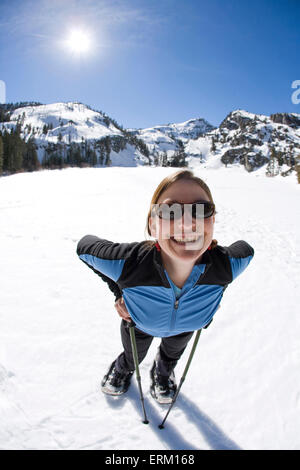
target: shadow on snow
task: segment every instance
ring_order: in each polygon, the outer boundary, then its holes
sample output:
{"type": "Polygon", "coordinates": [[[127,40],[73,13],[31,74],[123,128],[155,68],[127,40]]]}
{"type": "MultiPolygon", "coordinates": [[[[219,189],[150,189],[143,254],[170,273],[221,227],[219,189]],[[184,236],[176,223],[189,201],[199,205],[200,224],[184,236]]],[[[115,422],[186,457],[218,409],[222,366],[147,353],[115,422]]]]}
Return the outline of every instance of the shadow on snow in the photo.
{"type": "Polygon", "coordinates": [[[140,426],[149,426],[156,433],[160,440],[168,449],[177,450],[199,450],[199,447],[189,443],[179,431],[172,423],[172,414],[177,409],[181,410],[185,415],[189,422],[194,424],[212,450],[241,450],[241,448],[223,432],[221,428],[207,415],[202,411],[188,398],[184,394],[180,394],[179,397],[170,413],[164,429],[159,429],[158,426],[162,421],[169,407],[161,405],[161,413],[157,411],[156,406],[145,395],[144,399],[145,407],[149,423],[148,425],[142,423],[143,419],[142,408],[137,385],[132,383],[128,392],[122,397],[111,397],[106,394],[106,399],[110,407],[117,409],[122,409],[127,401],[130,401],[140,417],[140,426]]]}

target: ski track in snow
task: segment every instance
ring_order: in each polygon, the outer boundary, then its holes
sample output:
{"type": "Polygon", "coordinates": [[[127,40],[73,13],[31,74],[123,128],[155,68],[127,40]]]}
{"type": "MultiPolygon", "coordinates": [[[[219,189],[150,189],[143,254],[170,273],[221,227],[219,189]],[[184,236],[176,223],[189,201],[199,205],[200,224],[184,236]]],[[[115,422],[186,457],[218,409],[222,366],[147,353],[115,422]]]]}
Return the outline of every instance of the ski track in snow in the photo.
{"type": "MultiPolygon", "coordinates": [[[[154,402],[149,392],[149,371],[159,341],[155,339],[141,367],[142,382],[149,425],[142,424],[141,406],[135,377],[127,394],[117,399],[103,395],[99,390],[100,381],[114,357],[120,352],[119,319],[114,310],[114,298],[104,283],[80,263],[75,254],[77,240],[86,233],[93,233],[116,242],[142,240],[146,211],[153,191],[162,178],[176,169],[154,168],[113,168],[107,169],[68,170],[17,175],[0,179],[0,237],[2,252],[0,315],[1,326],[0,341],[0,449],[268,449],[299,449],[300,412],[300,389],[298,374],[300,363],[299,322],[299,216],[296,201],[300,190],[294,183],[266,180],[236,171],[194,169],[210,184],[217,205],[215,236],[223,246],[243,238],[255,248],[255,257],[247,271],[229,287],[212,324],[201,337],[195,357],[177,402],[169,415],[164,431],[158,428],[168,408],[154,402]],[[107,217],[107,207],[116,207],[111,212],[117,216],[107,217]],[[132,207],[136,207],[136,221],[132,216],[132,207]],[[294,203],[292,208],[285,203],[292,198],[294,203]]],[[[188,347],[176,369],[177,381],[182,373],[190,348],[188,347]]]]}

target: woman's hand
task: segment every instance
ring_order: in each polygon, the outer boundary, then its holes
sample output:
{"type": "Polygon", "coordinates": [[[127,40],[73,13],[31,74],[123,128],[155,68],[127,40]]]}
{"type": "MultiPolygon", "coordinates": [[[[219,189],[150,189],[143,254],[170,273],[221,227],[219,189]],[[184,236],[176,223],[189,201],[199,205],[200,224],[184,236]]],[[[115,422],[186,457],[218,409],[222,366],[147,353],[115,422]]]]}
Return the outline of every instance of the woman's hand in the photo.
{"type": "Polygon", "coordinates": [[[131,321],[131,318],[128,311],[124,301],[123,297],[120,297],[115,303],[115,307],[120,317],[126,321],[129,322],[131,321]]]}

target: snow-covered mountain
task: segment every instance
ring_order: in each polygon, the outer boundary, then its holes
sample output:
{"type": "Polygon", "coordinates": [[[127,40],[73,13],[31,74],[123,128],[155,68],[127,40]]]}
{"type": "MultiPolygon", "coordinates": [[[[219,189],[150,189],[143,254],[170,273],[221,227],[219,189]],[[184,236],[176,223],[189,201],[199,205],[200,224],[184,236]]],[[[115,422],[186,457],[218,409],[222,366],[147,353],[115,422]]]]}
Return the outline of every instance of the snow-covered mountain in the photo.
{"type": "Polygon", "coordinates": [[[268,164],[267,173],[273,173],[287,171],[295,166],[296,160],[300,155],[300,114],[295,114],[279,113],[268,116],[254,114],[241,110],[237,110],[232,112],[223,120],[218,129],[212,133],[212,142],[213,152],[219,155],[222,163],[226,165],[230,163],[240,163],[249,171],[260,167],[265,164],[268,164]]]}
{"type": "Polygon", "coordinates": [[[300,114],[292,113],[277,113],[269,116],[250,113],[244,110],[235,110],[228,114],[219,127],[215,128],[203,119],[193,119],[182,123],[137,130],[135,134],[144,141],[149,149],[152,162],[162,163],[161,155],[165,155],[170,162],[176,151],[182,150],[190,166],[195,159],[208,167],[218,167],[230,164],[240,164],[249,172],[265,166],[266,175],[271,176],[278,174],[286,175],[294,170],[300,155],[300,114]]]}
{"type": "Polygon", "coordinates": [[[0,130],[10,130],[19,125],[25,141],[34,136],[38,149],[38,155],[41,163],[45,155],[63,148],[66,155],[66,148],[72,144],[88,147],[94,154],[93,162],[102,165],[125,166],[154,165],[169,166],[177,155],[190,166],[195,159],[209,167],[217,167],[230,164],[242,165],[249,172],[264,166],[267,175],[287,174],[295,170],[297,161],[300,157],[300,114],[290,113],[279,113],[268,116],[250,113],[244,110],[235,110],[227,115],[217,129],[201,117],[179,123],[175,123],[143,129],[125,129],[114,120],[101,111],[95,111],[83,104],[70,102],[44,105],[32,105],[10,110],[10,122],[0,123],[0,130]]]}
{"type": "Polygon", "coordinates": [[[215,127],[210,124],[204,119],[200,118],[196,118],[180,123],[176,123],[165,125],[155,126],[151,128],[139,129],[135,130],[133,129],[129,130],[132,134],[137,136],[143,140],[146,143],[151,155],[160,154],[165,151],[168,157],[172,157],[178,146],[180,140],[185,146],[192,140],[198,139],[198,138],[215,129],[215,127]]]}
{"type": "Polygon", "coordinates": [[[82,138],[87,140],[102,138],[106,136],[110,136],[121,135],[121,131],[101,114],[80,103],[55,103],[46,105],[34,106],[19,108],[13,111],[10,119],[12,124],[21,120],[23,130],[27,136],[34,133],[36,139],[42,143],[46,141],[57,143],[60,133],[62,137],[62,142],[68,143],[73,142],[81,142],[82,138]],[[50,127],[46,133],[43,132],[45,125],[50,127]]]}
{"type": "Polygon", "coordinates": [[[146,156],[147,150],[142,141],[131,135],[103,112],[93,110],[89,107],[81,103],[67,102],[69,103],[56,103],[44,105],[23,106],[13,110],[9,113],[10,121],[0,124],[0,130],[6,130],[10,131],[20,125],[21,135],[27,141],[33,136],[37,145],[39,159],[42,163],[45,153],[57,152],[59,147],[63,151],[72,144],[87,146],[95,152],[98,162],[102,154],[102,165],[135,166],[140,159],[142,164],[149,162],[146,156]]]}
{"type": "Polygon", "coordinates": [[[235,110],[228,114],[219,127],[194,140],[187,141],[184,146],[185,152],[188,156],[197,158],[208,167],[218,167],[230,164],[240,164],[248,171],[252,171],[264,166],[267,175],[272,176],[278,174],[286,175],[294,170],[300,155],[300,114],[279,113],[268,116],[255,114],[242,110],[235,110]]]}

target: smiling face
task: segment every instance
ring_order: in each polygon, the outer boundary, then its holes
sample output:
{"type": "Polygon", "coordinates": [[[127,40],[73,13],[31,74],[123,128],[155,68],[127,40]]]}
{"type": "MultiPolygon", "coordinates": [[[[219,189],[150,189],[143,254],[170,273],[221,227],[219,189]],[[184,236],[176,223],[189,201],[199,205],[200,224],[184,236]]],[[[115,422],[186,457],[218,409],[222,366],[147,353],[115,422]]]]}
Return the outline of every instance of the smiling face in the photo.
{"type": "MultiPolygon", "coordinates": [[[[197,220],[190,215],[187,211],[180,219],[172,220],[167,220],[161,219],[157,216],[149,218],[149,223],[151,235],[158,240],[163,253],[172,259],[176,259],[185,262],[195,262],[207,249],[210,245],[212,241],[215,216],[213,215],[205,219],[197,220]],[[182,239],[192,239],[197,238],[196,242],[181,242],[182,239]]],[[[204,201],[211,202],[204,189],[194,181],[185,179],[181,179],[170,185],[160,196],[157,203],[169,203],[191,204],[195,202],[204,201]]]]}

